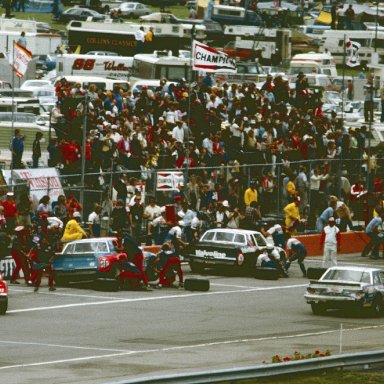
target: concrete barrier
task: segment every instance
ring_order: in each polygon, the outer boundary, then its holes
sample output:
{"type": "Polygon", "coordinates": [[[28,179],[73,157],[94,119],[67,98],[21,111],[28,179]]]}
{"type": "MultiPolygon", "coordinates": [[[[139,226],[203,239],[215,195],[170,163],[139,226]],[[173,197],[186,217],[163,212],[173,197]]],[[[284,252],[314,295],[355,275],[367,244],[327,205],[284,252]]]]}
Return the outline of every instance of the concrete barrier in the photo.
{"type": "MultiPolygon", "coordinates": [[[[349,232],[341,233],[341,251],[338,253],[340,254],[361,253],[366,245],[369,241],[369,238],[364,231],[357,231],[355,232],[349,232]]],[[[313,234],[309,235],[299,235],[295,237],[306,247],[309,256],[318,256],[323,254],[323,250],[320,246],[320,234],[313,234]]]]}
{"type": "MultiPolygon", "coordinates": [[[[349,232],[341,233],[341,250],[338,254],[344,254],[361,253],[364,248],[369,241],[369,238],[364,231],[355,231],[349,232]]],[[[312,234],[308,235],[299,235],[295,237],[306,247],[309,256],[319,256],[323,254],[323,250],[320,246],[320,234],[312,234]]],[[[152,246],[144,246],[143,249],[148,252],[151,252],[157,254],[160,250],[161,246],[154,245],[152,246]]]]}

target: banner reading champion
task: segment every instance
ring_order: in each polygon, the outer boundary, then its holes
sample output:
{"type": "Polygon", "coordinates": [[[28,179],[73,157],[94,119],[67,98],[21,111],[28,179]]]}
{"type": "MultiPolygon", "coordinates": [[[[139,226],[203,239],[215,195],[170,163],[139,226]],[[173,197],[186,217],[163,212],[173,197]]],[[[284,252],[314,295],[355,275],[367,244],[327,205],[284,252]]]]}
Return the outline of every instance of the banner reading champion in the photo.
{"type": "Polygon", "coordinates": [[[229,72],[236,72],[236,60],[230,57],[226,54],[222,52],[201,43],[197,41],[193,41],[193,70],[197,71],[212,72],[222,71],[229,72]]]}

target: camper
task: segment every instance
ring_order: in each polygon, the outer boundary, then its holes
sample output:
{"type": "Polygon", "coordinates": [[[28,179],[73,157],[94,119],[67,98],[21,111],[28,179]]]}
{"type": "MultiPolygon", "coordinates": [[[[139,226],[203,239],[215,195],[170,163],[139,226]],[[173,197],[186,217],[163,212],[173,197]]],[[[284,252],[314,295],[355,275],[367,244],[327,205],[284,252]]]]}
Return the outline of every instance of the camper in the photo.
{"type": "Polygon", "coordinates": [[[324,33],[326,31],[331,29],[331,27],[327,25],[303,25],[297,27],[298,31],[305,35],[314,39],[320,39],[324,33]]]}
{"type": "Polygon", "coordinates": [[[377,43],[375,45],[376,37],[376,32],[372,30],[360,31],[353,31],[355,30],[348,31],[347,36],[344,30],[326,30],[322,36],[321,43],[320,52],[329,52],[334,57],[336,64],[343,64],[344,60],[344,39],[347,37],[350,41],[357,42],[361,44],[358,54],[359,54],[360,62],[371,63],[371,57],[375,50],[376,45],[380,64],[384,62],[384,32],[378,31],[377,34],[377,43]]]}
{"type": "Polygon", "coordinates": [[[290,67],[288,73],[290,75],[296,75],[301,72],[305,74],[321,74],[326,75],[332,77],[337,77],[337,72],[336,65],[333,56],[327,53],[308,53],[304,54],[298,54],[293,57],[290,63],[290,67]]]}
{"type": "MultiPolygon", "coordinates": [[[[247,57],[246,50],[261,51],[260,59],[270,60],[277,51],[281,59],[288,59],[291,55],[291,45],[290,41],[291,37],[291,31],[287,29],[266,28],[254,26],[239,26],[226,26],[224,29],[224,40],[228,42],[224,49],[230,50],[234,50],[234,56],[241,57],[242,55],[235,54],[237,50],[242,51],[247,57]]],[[[250,54],[251,57],[255,55],[250,54]]]]}
{"type": "MultiPolygon", "coordinates": [[[[74,50],[79,50],[83,52],[86,46],[86,51],[112,51],[125,56],[131,56],[142,52],[137,40],[137,33],[142,26],[146,33],[150,27],[154,27],[154,31],[155,38],[151,47],[151,51],[156,50],[171,50],[175,53],[179,49],[190,48],[192,24],[179,24],[175,25],[158,23],[144,23],[140,24],[136,23],[112,23],[81,21],[71,21],[67,27],[68,31],[68,44],[74,50]]],[[[205,26],[195,26],[197,40],[202,40],[206,38],[205,30],[205,26]]]]}
{"type": "Polygon", "coordinates": [[[214,5],[212,12],[212,20],[216,21],[224,25],[232,24],[239,25],[261,25],[262,23],[261,17],[255,12],[251,10],[242,7],[223,5],[214,5]]]}
{"type": "Polygon", "coordinates": [[[125,91],[129,90],[129,82],[124,80],[112,79],[101,77],[91,76],[71,75],[61,76],[56,79],[54,83],[55,87],[63,77],[67,80],[69,84],[74,85],[79,83],[83,89],[87,89],[92,83],[100,90],[113,90],[116,85],[121,86],[119,87],[125,91]]]}
{"type": "Polygon", "coordinates": [[[115,56],[105,56],[81,54],[65,54],[57,56],[57,76],[72,75],[77,75],[94,76],[107,77],[119,79],[128,80],[132,67],[133,61],[133,57],[115,56]]]}
{"type": "Polygon", "coordinates": [[[172,82],[177,82],[182,78],[190,79],[190,58],[183,58],[171,55],[171,52],[162,52],[156,51],[152,54],[138,54],[134,56],[132,75],[130,79],[132,88],[137,80],[154,80],[164,78],[172,82]]]}

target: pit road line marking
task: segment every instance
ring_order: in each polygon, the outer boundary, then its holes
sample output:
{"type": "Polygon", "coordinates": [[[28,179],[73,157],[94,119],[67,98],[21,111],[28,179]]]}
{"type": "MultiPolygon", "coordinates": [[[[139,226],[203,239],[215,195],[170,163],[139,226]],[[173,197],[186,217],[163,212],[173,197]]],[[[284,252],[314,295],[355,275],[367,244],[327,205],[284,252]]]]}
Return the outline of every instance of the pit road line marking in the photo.
{"type": "MultiPolygon", "coordinates": [[[[57,292],[43,292],[39,291],[39,295],[40,294],[51,296],[66,296],[73,297],[88,298],[107,299],[116,300],[120,300],[123,298],[119,297],[102,296],[92,295],[86,295],[76,294],[57,292]]],[[[31,290],[9,289],[9,291],[14,292],[30,293],[36,295],[36,293],[31,290]]]]}
{"type": "Polygon", "coordinates": [[[58,305],[53,306],[29,308],[12,310],[7,311],[8,314],[13,313],[30,312],[59,309],[79,307],[100,305],[104,305],[120,303],[139,302],[152,301],[172,299],[190,297],[196,297],[208,295],[216,295],[236,293],[241,293],[261,291],[265,291],[283,289],[295,288],[304,287],[308,284],[303,284],[299,285],[267,287],[250,288],[241,290],[224,291],[216,292],[209,292],[188,294],[153,297],[131,298],[105,301],[84,303],[78,303],[58,305]]]}
{"type": "Polygon", "coordinates": [[[27,342],[16,341],[4,340],[0,340],[0,344],[20,345],[31,346],[39,346],[46,347],[61,348],[68,349],[87,350],[102,351],[115,352],[123,352],[125,353],[130,352],[134,352],[136,351],[131,351],[124,349],[118,349],[102,348],[90,347],[74,346],[70,345],[52,344],[47,343],[27,342]]]}
{"type": "MultiPolygon", "coordinates": [[[[241,339],[207,343],[163,348],[138,351],[129,351],[112,354],[87,356],[83,357],[57,360],[23,364],[19,364],[0,367],[0,370],[4,370],[8,369],[39,366],[51,365],[63,363],[67,363],[100,359],[123,356],[134,355],[149,353],[169,352],[179,350],[184,350],[196,348],[202,348],[214,346],[245,343],[275,340],[280,340],[323,335],[331,334],[340,332],[339,328],[334,330],[290,335],[267,337],[248,339],[241,339]]],[[[372,329],[384,328],[384,325],[377,325],[375,326],[370,326],[350,328],[345,328],[343,332],[351,332],[372,329]]]]}

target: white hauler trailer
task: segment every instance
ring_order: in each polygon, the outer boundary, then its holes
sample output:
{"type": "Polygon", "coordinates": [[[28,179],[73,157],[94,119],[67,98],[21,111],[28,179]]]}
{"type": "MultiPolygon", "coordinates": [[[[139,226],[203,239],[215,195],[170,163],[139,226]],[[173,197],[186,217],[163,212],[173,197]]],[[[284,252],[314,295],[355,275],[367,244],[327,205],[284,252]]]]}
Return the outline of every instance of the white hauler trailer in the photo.
{"type": "Polygon", "coordinates": [[[19,38],[22,31],[26,32],[27,49],[31,51],[34,56],[39,55],[44,55],[54,53],[57,47],[62,44],[62,36],[54,33],[44,33],[38,32],[38,22],[31,20],[12,19],[0,18],[0,42],[1,52],[6,53],[10,52],[13,41],[17,41],[19,38]]]}
{"type": "MultiPolygon", "coordinates": [[[[67,25],[68,35],[68,44],[74,51],[77,50],[82,53],[95,50],[98,51],[110,51],[115,52],[124,56],[133,56],[139,52],[140,45],[138,43],[139,38],[138,33],[140,28],[143,27],[146,33],[152,26],[155,37],[151,49],[156,50],[162,50],[166,49],[175,52],[180,49],[190,48],[192,24],[138,23],[121,23],[103,22],[81,21],[72,21],[67,25]]],[[[197,40],[202,40],[206,38],[206,27],[198,24],[195,28],[197,40]]]]}
{"type": "Polygon", "coordinates": [[[56,60],[57,64],[56,68],[57,76],[73,75],[96,76],[106,77],[127,80],[131,73],[133,62],[133,57],[117,56],[104,56],[80,54],[61,54],[63,55],[58,55],[56,60]]]}

